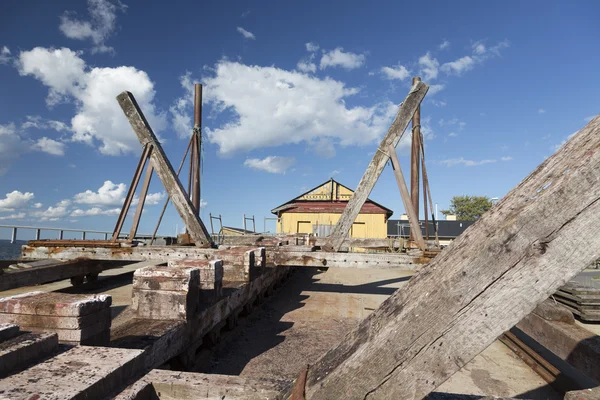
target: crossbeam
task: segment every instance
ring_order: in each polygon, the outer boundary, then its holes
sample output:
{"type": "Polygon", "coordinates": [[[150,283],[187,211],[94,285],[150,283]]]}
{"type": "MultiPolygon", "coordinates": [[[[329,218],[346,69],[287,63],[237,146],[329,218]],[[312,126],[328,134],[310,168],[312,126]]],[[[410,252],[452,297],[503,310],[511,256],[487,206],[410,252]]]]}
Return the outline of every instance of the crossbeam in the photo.
{"type": "Polygon", "coordinates": [[[163,184],[172,202],[186,226],[196,246],[200,247],[213,246],[212,240],[206,228],[197,213],[167,157],[134,97],[130,92],[125,91],[117,96],[117,100],[130,123],[136,135],[143,146],[150,144],[154,147],[150,155],[152,165],[163,184]]]}
{"type": "Polygon", "coordinates": [[[427,93],[428,87],[424,82],[416,82],[412,87],[405,100],[401,105],[394,121],[380,144],[366,170],[357,188],[352,195],[332,233],[331,234],[327,246],[329,250],[339,251],[343,244],[353,223],[358,215],[384,168],[389,158],[387,154],[388,147],[391,145],[395,148],[400,140],[414,113],[427,93]]]}
{"type": "Polygon", "coordinates": [[[336,398],[353,399],[422,399],[491,344],[500,335],[516,324],[572,277],[599,257],[600,237],[600,117],[596,117],[572,138],[555,154],[549,158],[408,282],[402,289],[397,291],[355,329],[310,368],[306,386],[306,398],[313,400],[336,398]]]}

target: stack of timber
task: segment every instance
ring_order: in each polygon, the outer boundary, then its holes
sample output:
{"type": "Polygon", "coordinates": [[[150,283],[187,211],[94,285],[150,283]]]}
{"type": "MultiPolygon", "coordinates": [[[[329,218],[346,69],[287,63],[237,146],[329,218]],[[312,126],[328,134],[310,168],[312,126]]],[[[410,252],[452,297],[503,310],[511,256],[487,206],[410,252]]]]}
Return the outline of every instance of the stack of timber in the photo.
{"type": "Polygon", "coordinates": [[[10,323],[18,325],[25,330],[35,332],[47,332],[56,333],[61,343],[75,345],[79,344],[98,345],[108,344],[110,340],[111,314],[110,309],[112,298],[108,295],[80,295],[61,293],[30,292],[0,299],[0,323],[10,323]]]}
{"type": "Polygon", "coordinates": [[[584,285],[574,281],[570,281],[559,289],[554,295],[555,299],[584,321],[596,322],[600,321],[600,289],[584,285]]]}

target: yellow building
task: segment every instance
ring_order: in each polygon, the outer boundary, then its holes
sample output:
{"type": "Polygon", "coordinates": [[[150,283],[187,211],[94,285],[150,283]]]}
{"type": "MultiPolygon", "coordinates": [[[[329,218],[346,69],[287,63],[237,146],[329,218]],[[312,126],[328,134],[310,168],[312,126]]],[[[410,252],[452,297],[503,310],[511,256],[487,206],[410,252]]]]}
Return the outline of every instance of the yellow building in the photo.
{"type": "MultiPolygon", "coordinates": [[[[278,217],[277,232],[289,234],[298,233],[307,233],[319,236],[328,236],[338,221],[353,192],[354,191],[334,180],[330,179],[322,184],[270,211],[278,217]]],[[[371,200],[367,199],[353,225],[351,229],[350,236],[354,238],[387,238],[387,222],[393,213],[393,211],[371,200]]]]}

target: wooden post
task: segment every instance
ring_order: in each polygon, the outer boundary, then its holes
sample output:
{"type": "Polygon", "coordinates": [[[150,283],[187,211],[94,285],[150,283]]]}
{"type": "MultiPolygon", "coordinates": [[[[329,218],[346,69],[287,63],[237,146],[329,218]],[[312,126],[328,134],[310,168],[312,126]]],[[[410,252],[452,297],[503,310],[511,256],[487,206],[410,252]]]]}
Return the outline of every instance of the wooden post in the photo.
{"type": "Polygon", "coordinates": [[[600,257],[600,117],[596,117],[474,224],[367,318],[310,368],[306,386],[306,398],[313,400],[337,398],[352,399],[422,399],[487,347],[500,335],[515,325],[576,274],[600,257]]]}
{"type": "MultiPolygon", "coordinates": [[[[411,147],[411,173],[410,177],[411,181],[411,185],[410,185],[412,206],[416,213],[418,219],[419,209],[419,203],[420,161],[420,104],[413,115],[412,122],[411,147]]],[[[421,81],[421,77],[414,77],[412,80],[413,85],[421,81]]],[[[415,240],[412,229],[411,230],[410,240],[415,240]]]]}
{"type": "Polygon", "coordinates": [[[142,145],[150,144],[154,147],[150,155],[152,164],[164,186],[172,202],[186,226],[196,246],[201,247],[212,246],[212,240],[200,218],[196,215],[194,207],[191,203],[182,185],[156,137],[131,93],[126,91],[117,96],[117,100],[124,112],[139,140],[142,145]]]}
{"type": "Polygon", "coordinates": [[[402,172],[395,148],[389,145],[388,150],[394,172],[404,206],[408,216],[411,229],[411,236],[414,237],[420,249],[424,251],[426,247],[421,231],[417,214],[413,207],[406,183],[402,172]]]}
{"type": "Polygon", "coordinates": [[[424,97],[429,87],[422,82],[417,82],[411,89],[405,100],[401,105],[395,119],[374,155],[363,176],[356,190],[350,199],[333,231],[325,248],[329,250],[339,251],[352,225],[382,172],[389,158],[386,153],[389,146],[392,145],[396,147],[404,132],[412,116],[424,97]]]}

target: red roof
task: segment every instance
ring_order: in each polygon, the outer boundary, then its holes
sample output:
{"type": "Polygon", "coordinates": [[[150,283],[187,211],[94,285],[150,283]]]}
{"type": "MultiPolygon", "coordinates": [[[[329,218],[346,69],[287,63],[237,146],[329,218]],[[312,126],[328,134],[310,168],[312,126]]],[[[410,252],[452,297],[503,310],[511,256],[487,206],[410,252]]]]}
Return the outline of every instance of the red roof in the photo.
{"type": "MultiPolygon", "coordinates": [[[[290,202],[283,207],[282,212],[297,213],[342,213],[348,202],[342,201],[337,201],[333,202],[329,201],[297,201],[295,202],[290,202]]],[[[374,203],[369,200],[362,206],[360,213],[363,214],[389,214],[391,216],[391,210],[385,208],[374,203]]]]}

